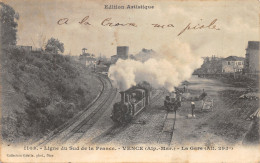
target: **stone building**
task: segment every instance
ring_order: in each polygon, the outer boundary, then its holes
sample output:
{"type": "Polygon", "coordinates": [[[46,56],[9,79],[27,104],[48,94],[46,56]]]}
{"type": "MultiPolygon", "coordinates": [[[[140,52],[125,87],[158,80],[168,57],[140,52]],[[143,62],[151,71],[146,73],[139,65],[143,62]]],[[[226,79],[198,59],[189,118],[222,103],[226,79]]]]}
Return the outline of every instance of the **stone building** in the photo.
{"type": "Polygon", "coordinates": [[[249,41],[246,50],[245,68],[245,71],[248,73],[259,73],[259,41],[249,41]]]}
{"type": "Polygon", "coordinates": [[[222,60],[222,73],[227,73],[242,72],[244,67],[244,60],[246,60],[242,57],[232,56],[230,56],[222,60]]]}
{"type": "Polygon", "coordinates": [[[128,59],[128,57],[129,47],[127,46],[118,46],[117,49],[117,54],[119,58],[124,59],[128,59]]]}
{"type": "Polygon", "coordinates": [[[128,46],[117,46],[117,55],[111,56],[111,64],[112,64],[116,63],[119,58],[124,60],[127,59],[128,59],[129,46],[128,48],[128,46]]]}

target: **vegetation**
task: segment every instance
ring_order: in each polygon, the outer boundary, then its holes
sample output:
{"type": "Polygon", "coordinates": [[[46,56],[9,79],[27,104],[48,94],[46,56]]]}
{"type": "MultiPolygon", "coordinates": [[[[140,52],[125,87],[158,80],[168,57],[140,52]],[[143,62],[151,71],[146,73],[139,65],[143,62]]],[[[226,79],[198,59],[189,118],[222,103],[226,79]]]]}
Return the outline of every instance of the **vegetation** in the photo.
{"type": "Polygon", "coordinates": [[[57,39],[53,38],[50,38],[47,42],[46,46],[45,47],[45,51],[54,53],[56,54],[60,52],[63,53],[64,51],[64,44],[57,39]]]}
{"type": "Polygon", "coordinates": [[[97,86],[93,86],[92,83],[97,82],[96,79],[91,78],[90,76],[83,66],[79,65],[68,56],[64,56],[59,54],[55,54],[46,52],[42,53],[35,53],[12,47],[13,48],[3,49],[2,64],[4,73],[2,73],[3,81],[3,92],[9,92],[13,90],[12,99],[9,100],[4,93],[3,102],[3,125],[2,134],[4,139],[11,139],[21,138],[25,140],[32,137],[41,137],[47,132],[56,128],[65,122],[87,106],[95,97],[98,89],[97,86]],[[19,98],[15,101],[15,96],[19,96],[19,98]],[[12,119],[8,119],[11,115],[12,119]]]}
{"type": "Polygon", "coordinates": [[[99,88],[96,84],[92,84],[98,82],[97,79],[93,78],[83,65],[78,64],[68,56],[64,56],[59,54],[64,52],[64,44],[57,39],[53,38],[49,39],[45,47],[45,52],[41,51],[34,51],[26,50],[21,47],[16,46],[17,21],[19,16],[12,7],[0,2],[0,14],[1,42],[1,56],[1,68],[2,104],[1,108],[2,118],[2,132],[3,140],[8,141],[17,142],[25,141],[33,137],[41,137],[47,132],[56,128],[65,122],[87,106],[97,95],[99,88]]]}
{"type": "Polygon", "coordinates": [[[212,57],[212,58],[210,61],[209,58],[206,58],[204,61],[204,62],[199,69],[195,70],[194,74],[205,74],[209,73],[212,74],[221,73],[222,71],[222,60],[219,60],[212,57]]]}
{"type": "Polygon", "coordinates": [[[18,26],[16,21],[19,19],[19,14],[15,12],[15,10],[11,7],[7,5],[2,2],[0,2],[0,20],[1,38],[1,44],[4,45],[15,45],[16,43],[16,38],[17,26],[18,26]]]}

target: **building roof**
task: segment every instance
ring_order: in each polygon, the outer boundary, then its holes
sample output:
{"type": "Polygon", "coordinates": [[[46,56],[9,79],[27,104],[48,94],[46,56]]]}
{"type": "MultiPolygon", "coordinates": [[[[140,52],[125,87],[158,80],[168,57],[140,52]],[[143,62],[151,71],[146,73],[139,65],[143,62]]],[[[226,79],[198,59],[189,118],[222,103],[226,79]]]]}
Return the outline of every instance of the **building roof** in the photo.
{"type": "Polygon", "coordinates": [[[129,48],[129,46],[117,46],[117,48],[129,48]]]}
{"type": "Polygon", "coordinates": [[[246,59],[242,57],[232,56],[230,56],[226,58],[223,60],[228,61],[243,61],[246,59]]]}
{"type": "Polygon", "coordinates": [[[248,45],[247,49],[252,49],[259,50],[259,44],[260,42],[258,41],[248,41],[248,45]]]}

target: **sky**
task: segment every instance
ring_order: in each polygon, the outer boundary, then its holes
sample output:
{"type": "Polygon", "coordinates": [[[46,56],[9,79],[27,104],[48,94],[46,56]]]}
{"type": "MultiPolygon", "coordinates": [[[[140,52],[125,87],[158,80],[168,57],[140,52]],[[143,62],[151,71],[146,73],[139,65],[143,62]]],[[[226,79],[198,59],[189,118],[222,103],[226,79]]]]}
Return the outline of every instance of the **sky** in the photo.
{"type": "Polygon", "coordinates": [[[260,2],[256,0],[242,1],[233,0],[219,1],[191,1],[177,1],[163,0],[159,1],[149,0],[114,1],[102,0],[36,0],[9,0],[4,2],[13,7],[20,16],[18,23],[18,45],[31,45],[35,47],[40,47],[48,39],[52,37],[57,38],[64,43],[65,49],[65,53],[77,56],[81,53],[81,48],[87,48],[88,52],[109,57],[116,54],[116,46],[129,46],[129,54],[137,54],[143,48],[152,49],[158,52],[163,51],[164,47],[173,45],[178,42],[182,42],[189,45],[194,54],[202,56],[209,56],[213,55],[223,57],[231,56],[232,55],[245,57],[245,50],[248,41],[259,41],[259,12],[260,2]],[[154,6],[154,9],[145,10],[139,9],[104,9],[104,5],[139,5],[154,6]],[[192,27],[198,24],[208,26],[215,18],[217,20],[214,25],[220,30],[210,29],[189,30],[177,36],[190,22],[192,27]],[[106,26],[102,26],[101,22],[107,18],[111,18],[110,23],[135,23],[138,27],[126,26],[120,26],[114,27],[106,26]],[[171,24],[175,27],[163,28],[153,27],[152,23],[164,25],[171,24]],[[88,21],[91,25],[78,24],[85,16],[89,16],[88,21]],[[57,25],[57,21],[62,18],[68,18],[68,24],[57,25]]]}

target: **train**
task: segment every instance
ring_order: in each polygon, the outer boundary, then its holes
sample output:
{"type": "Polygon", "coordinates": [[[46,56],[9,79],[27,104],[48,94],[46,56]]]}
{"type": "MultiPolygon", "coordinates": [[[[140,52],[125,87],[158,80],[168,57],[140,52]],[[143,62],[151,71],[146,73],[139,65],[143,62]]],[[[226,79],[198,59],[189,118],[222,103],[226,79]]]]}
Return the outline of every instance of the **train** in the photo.
{"type": "Polygon", "coordinates": [[[165,97],[164,104],[165,108],[169,111],[172,110],[176,112],[176,111],[180,106],[181,108],[181,103],[182,99],[181,94],[178,92],[171,92],[170,94],[165,97]]]}
{"type": "Polygon", "coordinates": [[[150,104],[151,95],[151,91],[148,87],[140,86],[142,85],[138,85],[133,87],[132,87],[129,89],[128,90],[119,92],[121,95],[121,101],[114,104],[113,107],[111,115],[111,119],[116,123],[124,124],[129,122],[139,113],[150,104]]]}

